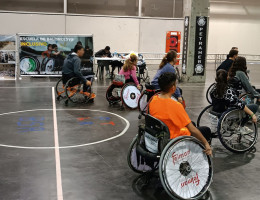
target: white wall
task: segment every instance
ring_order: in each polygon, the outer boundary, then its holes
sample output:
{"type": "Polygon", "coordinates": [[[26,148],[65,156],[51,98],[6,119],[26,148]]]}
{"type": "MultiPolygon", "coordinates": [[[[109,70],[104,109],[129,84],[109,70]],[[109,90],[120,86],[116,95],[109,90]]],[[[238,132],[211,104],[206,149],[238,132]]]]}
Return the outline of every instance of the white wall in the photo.
{"type": "Polygon", "coordinates": [[[183,20],[177,19],[169,20],[149,19],[127,18],[97,17],[92,16],[54,15],[28,14],[0,13],[1,24],[0,33],[1,34],[32,33],[33,34],[94,34],[94,50],[97,51],[108,45],[110,46],[112,51],[123,52],[135,51],[144,52],[158,52],[162,53],[165,52],[166,36],[166,31],[183,31],[183,20]]]}

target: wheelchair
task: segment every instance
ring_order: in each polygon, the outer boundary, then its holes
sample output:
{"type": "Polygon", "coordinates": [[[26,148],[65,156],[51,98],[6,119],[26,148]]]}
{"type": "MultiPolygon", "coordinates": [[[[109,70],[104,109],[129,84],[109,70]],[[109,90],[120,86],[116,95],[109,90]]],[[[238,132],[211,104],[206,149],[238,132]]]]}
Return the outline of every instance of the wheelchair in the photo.
{"type": "MultiPolygon", "coordinates": [[[[138,104],[139,114],[138,118],[141,119],[142,115],[143,115],[147,113],[147,109],[148,103],[152,97],[160,92],[160,90],[156,90],[150,83],[146,83],[145,86],[146,89],[143,91],[139,99],[138,104]]],[[[177,96],[176,98],[173,94],[172,99],[176,101],[177,101],[177,96]]],[[[184,109],[186,106],[185,101],[183,97],[183,103],[184,109]]],[[[182,89],[181,92],[182,94],[182,89]]]]}
{"type": "Polygon", "coordinates": [[[231,108],[224,112],[220,113],[213,111],[213,105],[210,105],[205,108],[202,111],[199,115],[197,122],[197,126],[210,126],[212,134],[212,138],[218,138],[224,147],[228,150],[235,153],[243,153],[252,149],[257,142],[258,134],[257,125],[251,121],[245,122],[243,124],[243,119],[246,115],[245,111],[235,108],[231,108]],[[249,133],[245,133],[240,129],[243,127],[248,127],[246,128],[252,132],[249,133]]]}
{"type": "MultiPolygon", "coordinates": [[[[55,91],[56,89],[57,99],[58,100],[65,99],[65,105],[68,105],[69,100],[70,101],[74,103],[85,103],[92,102],[95,100],[92,98],[88,97],[84,95],[83,89],[84,85],[78,77],[74,77],[70,79],[65,83],[63,80],[63,78],[60,78],[56,84],[55,91]]],[[[86,71],[82,70],[82,73],[85,78],[93,83],[95,73],[90,71],[86,71]]],[[[88,87],[88,92],[92,94],[91,87],[88,87]]]]}
{"type": "Polygon", "coordinates": [[[141,79],[139,80],[143,80],[143,82],[149,81],[150,78],[148,72],[148,68],[147,70],[145,59],[144,59],[142,54],[138,54],[137,70],[137,76],[141,79]]]}
{"type": "Polygon", "coordinates": [[[161,121],[148,114],[145,117],[145,123],[139,126],[138,133],[130,145],[127,156],[128,166],[136,173],[147,175],[159,175],[159,177],[163,187],[170,197],[174,199],[199,199],[206,193],[212,181],[213,175],[213,166],[211,157],[206,155],[203,151],[205,149],[201,142],[191,136],[183,136],[170,140],[170,133],[167,126],[161,121]]]}
{"type": "Polygon", "coordinates": [[[122,104],[121,108],[123,108],[123,106],[125,106],[130,109],[136,109],[138,106],[138,101],[141,95],[141,93],[138,89],[135,84],[130,82],[131,83],[118,82],[120,81],[113,80],[112,84],[109,86],[106,92],[106,98],[109,103],[109,105],[113,105],[117,103],[122,102],[122,104]]]}

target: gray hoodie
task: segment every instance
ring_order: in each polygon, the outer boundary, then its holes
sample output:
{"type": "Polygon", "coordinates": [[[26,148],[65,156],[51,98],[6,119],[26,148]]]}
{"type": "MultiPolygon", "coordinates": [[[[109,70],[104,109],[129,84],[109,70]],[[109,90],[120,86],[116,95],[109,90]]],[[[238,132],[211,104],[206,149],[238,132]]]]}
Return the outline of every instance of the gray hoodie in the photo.
{"type": "Polygon", "coordinates": [[[62,73],[65,74],[71,74],[76,77],[78,77],[84,82],[86,82],[86,80],[83,76],[80,70],[81,66],[81,60],[76,53],[72,52],[74,53],[69,54],[67,58],[65,59],[64,64],[62,69],[62,73]]]}
{"type": "Polygon", "coordinates": [[[245,89],[247,93],[250,93],[254,95],[255,96],[256,96],[260,97],[260,95],[251,85],[248,78],[244,72],[242,71],[236,71],[236,77],[241,81],[243,89],[245,89]]]}

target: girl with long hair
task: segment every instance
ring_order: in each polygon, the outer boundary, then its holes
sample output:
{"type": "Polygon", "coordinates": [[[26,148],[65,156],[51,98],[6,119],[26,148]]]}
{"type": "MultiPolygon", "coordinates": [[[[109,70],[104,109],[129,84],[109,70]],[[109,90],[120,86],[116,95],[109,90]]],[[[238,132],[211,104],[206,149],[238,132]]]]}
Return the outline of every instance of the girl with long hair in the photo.
{"type": "Polygon", "coordinates": [[[120,74],[125,76],[126,83],[129,82],[134,82],[139,90],[141,89],[141,87],[137,78],[136,73],[136,68],[138,59],[136,55],[134,54],[130,54],[129,60],[128,58],[125,62],[125,63],[119,73],[120,74]]]}
{"type": "MultiPolygon", "coordinates": [[[[167,72],[168,72],[176,74],[176,69],[175,71],[174,65],[177,61],[177,52],[172,50],[165,55],[161,62],[159,66],[159,68],[155,76],[151,82],[151,83],[155,89],[160,89],[160,87],[158,81],[159,77],[163,74],[167,72]]],[[[177,97],[178,101],[182,103],[182,99],[180,90],[181,89],[177,88],[174,95],[177,97]]]]}
{"type": "Polygon", "coordinates": [[[257,118],[255,114],[256,113],[258,109],[258,105],[255,104],[245,105],[245,103],[239,99],[237,95],[235,90],[228,84],[228,75],[226,71],[222,69],[217,71],[216,84],[216,85],[213,89],[210,94],[212,99],[213,111],[220,113],[221,113],[225,112],[228,108],[233,107],[235,107],[239,109],[244,110],[247,115],[243,120],[241,125],[242,127],[241,131],[248,132],[252,131],[247,128],[248,127],[243,127],[249,119],[251,117],[253,122],[255,123],[257,122],[257,118]]]}
{"type": "Polygon", "coordinates": [[[243,88],[247,93],[251,93],[253,96],[258,97],[258,101],[260,101],[260,95],[259,90],[255,90],[252,86],[249,81],[249,77],[247,73],[247,67],[246,58],[244,57],[237,57],[234,62],[232,66],[229,71],[228,76],[228,78],[229,80],[234,79],[235,76],[241,83],[243,88]]]}

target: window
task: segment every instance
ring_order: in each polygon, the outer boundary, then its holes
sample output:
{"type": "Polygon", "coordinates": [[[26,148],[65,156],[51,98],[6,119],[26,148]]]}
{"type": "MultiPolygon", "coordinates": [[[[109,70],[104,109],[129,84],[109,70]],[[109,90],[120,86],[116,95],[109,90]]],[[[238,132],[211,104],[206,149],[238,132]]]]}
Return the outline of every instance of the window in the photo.
{"type": "Polygon", "coordinates": [[[68,13],[88,14],[101,15],[109,15],[128,16],[137,16],[138,14],[138,4],[139,0],[88,0],[68,0],[68,13]]]}
{"type": "Polygon", "coordinates": [[[19,11],[38,12],[46,12],[59,13],[63,13],[64,11],[64,7],[63,0],[19,0],[1,0],[0,10],[13,11],[19,11]]]}
{"type": "Polygon", "coordinates": [[[142,16],[149,17],[162,17],[171,18],[176,17],[174,18],[179,18],[183,17],[183,0],[142,0],[142,16]]]}

